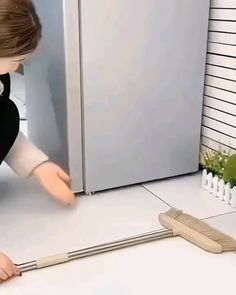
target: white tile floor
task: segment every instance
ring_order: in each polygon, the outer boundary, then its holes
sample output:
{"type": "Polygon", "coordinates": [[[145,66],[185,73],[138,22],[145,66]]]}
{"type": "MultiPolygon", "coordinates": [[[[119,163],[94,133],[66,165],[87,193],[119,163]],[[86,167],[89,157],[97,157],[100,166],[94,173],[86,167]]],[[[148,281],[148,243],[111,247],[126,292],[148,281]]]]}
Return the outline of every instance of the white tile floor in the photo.
{"type": "MultiPolygon", "coordinates": [[[[112,190],[95,194],[95,196],[80,196],[77,200],[77,206],[73,208],[63,208],[52,200],[32,181],[25,182],[17,178],[7,167],[3,166],[0,171],[0,223],[2,227],[0,241],[0,250],[6,252],[17,264],[40,257],[66,251],[70,251],[127,236],[161,228],[157,218],[159,213],[168,210],[168,204],[182,209],[200,218],[206,218],[209,223],[236,238],[236,211],[230,206],[210,196],[200,188],[200,175],[198,174],[112,190]]],[[[108,295],[175,294],[234,294],[235,290],[236,256],[233,252],[216,255],[205,252],[180,238],[172,238],[96,256],[41,270],[25,273],[22,277],[10,281],[0,286],[0,294],[8,295],[57,294],[108,295]]]]}

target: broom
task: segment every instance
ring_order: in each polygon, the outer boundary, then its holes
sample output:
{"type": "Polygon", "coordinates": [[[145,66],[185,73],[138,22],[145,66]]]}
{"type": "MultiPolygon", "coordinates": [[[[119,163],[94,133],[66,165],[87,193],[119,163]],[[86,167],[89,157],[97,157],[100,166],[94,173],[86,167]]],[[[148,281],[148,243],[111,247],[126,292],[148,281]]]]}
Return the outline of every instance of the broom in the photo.
{"type": "Polygon", "coordinates": [[[187,240],[197,246],[209,252],[216,253],[221,253],[227,251],[236,251],[236,240],[213,228],[206,223],[190,215],[186,214],[179,210],[173,208],[168,211],[159,215],[159,222],[167,229],[163,229],[130,237],[112,242],[99,245],[71,252],[56,255],[16,265],[22,272],[43,268],[82,258],[91,256],[124,248],[157,240],[170,237],[179,236],[187,240]]]}

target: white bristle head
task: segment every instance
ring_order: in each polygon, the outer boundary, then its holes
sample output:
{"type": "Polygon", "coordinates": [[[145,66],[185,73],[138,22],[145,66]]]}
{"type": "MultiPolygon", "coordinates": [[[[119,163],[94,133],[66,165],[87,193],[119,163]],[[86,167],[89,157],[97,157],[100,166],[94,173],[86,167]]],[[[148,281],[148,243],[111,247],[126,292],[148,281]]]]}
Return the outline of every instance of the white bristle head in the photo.
{"type": "Polygon", "coordinates": [[[235,240],[231,237],[212,227],[205,222],[202,221],[188,214],[183,213],[181,210],[178,210],[174,208],[172,208],[165,214],[177,221],[189,227],[199,233],[207,237],[221,245],[223,251],[236,251],[236,240],[235,240]]]}

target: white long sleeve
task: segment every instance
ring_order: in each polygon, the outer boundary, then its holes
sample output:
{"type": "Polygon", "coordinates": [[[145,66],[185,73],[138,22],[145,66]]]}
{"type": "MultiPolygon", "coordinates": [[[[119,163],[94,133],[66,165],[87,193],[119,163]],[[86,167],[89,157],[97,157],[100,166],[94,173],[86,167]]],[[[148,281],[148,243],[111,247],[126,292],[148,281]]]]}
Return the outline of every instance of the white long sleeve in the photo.
{"type": "Polygon", "coordinates": [[[24,178],[28,178],[34,169],[39,165],[47,161],[48,161],[48,156],[46,155],[40,150],[21,132],[19,132],[14,144],[8,154],[4,161],[6,162],[17,175],[24,178]]]}

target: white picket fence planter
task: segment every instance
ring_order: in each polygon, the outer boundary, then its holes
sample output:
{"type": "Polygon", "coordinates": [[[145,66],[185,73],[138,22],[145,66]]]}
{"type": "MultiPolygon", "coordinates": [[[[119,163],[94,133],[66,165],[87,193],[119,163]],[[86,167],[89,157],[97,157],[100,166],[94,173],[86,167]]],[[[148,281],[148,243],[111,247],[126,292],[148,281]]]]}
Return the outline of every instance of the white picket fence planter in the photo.
{"type": "Polygon", "coordinates": [[[207,191],[215,197],[217,197],[221,200],[231,205],[235,208],[236,208],[236,186],[232,187],[231,189],[230,183],[225,183],[223,179],[218,178],[218,176],[214,176],[214,178],[212,173],[207,173],[206,169],[205,168],[202,172],[202,188],[207,191]]]}

